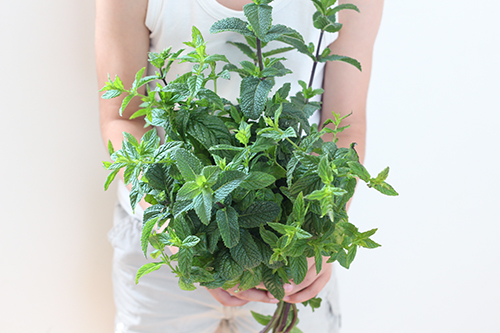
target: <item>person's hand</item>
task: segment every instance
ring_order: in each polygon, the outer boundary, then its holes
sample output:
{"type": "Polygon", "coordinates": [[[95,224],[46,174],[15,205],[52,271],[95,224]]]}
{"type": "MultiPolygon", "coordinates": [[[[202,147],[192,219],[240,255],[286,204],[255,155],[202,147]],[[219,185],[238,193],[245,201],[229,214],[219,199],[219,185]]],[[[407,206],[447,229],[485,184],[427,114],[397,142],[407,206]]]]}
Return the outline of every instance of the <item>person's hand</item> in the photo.
{"type": "MultiPolygon", "coordinates": [[[[298,285],[292,282],[284,286],[285,290],[285,294],[284,301],[290,303],[300,303],[308,300],[318,295],[328,282],[332,274],[332,264],[325,262],[330,258],[326,257],[323,257],[322,269],[319,274],[316,274],[315,258],[308,258],[308,271],[303,281],[298,285]]],[[[270,292],[268,296],[273,297],[270,292]]]]}
{"type": "MultiPolygon", "coordinates": [[[[308,271],[303,281],[298,285],[292,282],[284,285],[285,294],[284,301],[290,303],[300,303],[308,300],[316,296],[323,289],[330,279],[332,272],[332,264],[327,264],[328,257],[324,257],[323,262],[322,269],[319,274],[316,274],[315,259],[313,258],[308,258],[308,271]]],[[[237,298],[248,301],[255,301],[275,304],[279,302],[271,293],[265,290],[265,286],[262,283],[255,288],[253,288],[248,290],[236,292],[237,287],[229,289],[227,292],[237,298]]]]}
{"type": "Polygon", "coordinates": [[[241,306],[242,306],[249,302],[248,300],[241,299],[236,296],[229,293],[225,290],[221,288],[214,289],[210,289],[206,288],[211,295],[220,303],[224,306],[232,307],[241,306]]]}

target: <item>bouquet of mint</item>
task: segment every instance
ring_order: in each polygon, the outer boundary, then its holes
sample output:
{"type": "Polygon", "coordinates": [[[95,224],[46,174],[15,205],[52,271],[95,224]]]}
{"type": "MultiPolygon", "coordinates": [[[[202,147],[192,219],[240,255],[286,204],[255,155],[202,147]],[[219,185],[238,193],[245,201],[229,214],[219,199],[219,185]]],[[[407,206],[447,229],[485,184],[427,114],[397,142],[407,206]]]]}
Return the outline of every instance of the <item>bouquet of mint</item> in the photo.
{"type": "MultiPolygon", "coordinates": [[[[230,63],[224,55],[207,55],[201,32],[193,26],[192,41],[184,43],[193,51],[186,54],[168,49],[160,53],[149,53],[149,61],[157,70],[155,75],[143,77],[144,68],[138,72],[131,88],[127,91],[119,78],[110,79],[102,89],[104,98],[113,98],[125,94],[121,112],[135,95],[142,99],[142,108],[131,117],[144,117],[148,125],[165,128],[166,140],[162,144],[154,128],[146,133],[139,143],[131,134],[125,133],[122,148],[116,151],[109,145],[112,162],[104,162],[105,168],[111,171],[105,185],[106,189],[120,169],[124,168],[124,182],[132,185],[130,200],[133,207],[144,197],[151,205],[145,212],[141,243],[145,256],[150,243],[155,250],[148,254],[159,261],[146,264],[137,272],[137,279],[166,265],[179,277],[179,287],[185,290],[195,290],[195,283],[208,288],[229,288],[237,286],[240,291],[252,288],[262,283],[279,300],[284,297],[283,284],[293,280],[297,284],[302,282],[308,269],[307,258],[314,257],[317,271],[321,270],[324,255],[348,269],[359,247],[374,248],[380,245],[370,239],[377,229],[361,232],[347,220],[346,204],[353,195],[358,178],[385,195],[398,195],[387,182],[388,168],[374,177],[361,165],[353,144],[348,148],[338,148],[334,142],[325,142],[320,138],[327,133],[337,134],[347,128],[339,126],[343,118],[337,115],[320,126],[308,123],[308,118],[321,107],[321,103],[308,101],[323,90],[311,88],[316,63],[336,60],[346,62],[360,68],[360,64],[352,58],[331,54],[328,48],[306,44],[298,32],[286,26],[272,23],[272,0],[255,0],[243,8],[247,21],[236,18],[226,18],[215,23],[210,29],[211,33],[234,31],[244,36],[247,43],[232,43],[250,58],[237,65],[230,63]],[[270,96],[276,78],[291,73],[276,54],[296,49],[313,60],[310,84],[300,81],[302,90],[289,98],[291,83],[286,83],[270,96]],[[230,78],[229,72],[237,72],[242,78],[238,106],[217,94],[217,80],[230,78]],[[166,82],[166,74],[176,61],[193,63],[192,70],[170,82],[166,82]],[[286,47],[263,51],[270,41],[282,41],[286,47]],[[164,252],[165,246],[179,247],[178,253],[169,256],[164,252]],[[216,62],[226,62],[222,72],[216,71],[216,62]],[[147,84],[147,95],[141,95],[137,89],[147,84]],[[214,91],[205,87],[208,81],[213,81],[214,91]]],[[[265,326],[262,332],[300,332],[295,326],[298,320],[296,305],[281,301],[274,316],[253,315],[265,326]]],[[[342,9],[358,10],[354,5],[345,4],[334,7],[336,0],[311,0],[317,10],[313,18],[314,25],[322,34],[338,32],[342,25],[336,22],[336,13],[342,9]]],[[[319,305],[316,300],[307,302],[314,307],[319,305]]]]}

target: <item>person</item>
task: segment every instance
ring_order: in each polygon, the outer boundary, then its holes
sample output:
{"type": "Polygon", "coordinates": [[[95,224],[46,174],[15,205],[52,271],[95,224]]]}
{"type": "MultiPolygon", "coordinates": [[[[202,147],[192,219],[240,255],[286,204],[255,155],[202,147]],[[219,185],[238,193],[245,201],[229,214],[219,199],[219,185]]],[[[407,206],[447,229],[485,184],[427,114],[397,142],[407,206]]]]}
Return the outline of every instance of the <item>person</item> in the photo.
{"type": "MultiPolygon", "coordinates": [[[[115,333],[146,332],[169,332],[176,333],[191,332],[224,333],[236,332],[247,333],[260,331],[261,327],[252,318],[249,310],[271,315],[277,302],[266,290],[254,289],[238,293],[233,289],[226,291],[222,289],[209,290],[202,288],[192,291],[182,291],[178,286],[176,277],[165,268],[145,276],[136,286],[134,278],[138,268],[147,262],[140,250],[141,214],[148,204],[142,201],[134,213],[128,203],[127,189],[120,183],[118,204],[116,208],[114,226],[108,235],[114,248],[113,279],[116,314],[115,333]]],[[[230,16],[243,18],[242,7],[251,0],[96,0],[96,66],[99,87],[103,87],[108,76],[119,76],[126,87],[130,87],[138,70],[146,66],[148,50],[158,52],[172,44],[174,51],[185,46],[181,43],[191,39],[191,25],[197,26],[207,40],[207,54],[224,53],[234,64],[245,58],[236,48],[226,43],[241,38],[233,33],[208,34],[208,28],[219,19],[230,16]]],[[[347,63],[329,62],[317,72],[316,86],[324,88],[322,111],[313,117],[312,122],[322,122],[332,115],[332,109],[343,114],[354,112],[347,120],[351,127],[339,136],[338,145],[346,147],[352,142],[357,142],[357,151],[362,161],[365,152],[366,102],[371,70],[373,47],[382,15],[383,0],[340,0],[340,4],[347,2],[355,4],[361,13],[349,10],[340,11],[337,18],[344,26],[338,34],[329,34],[323,42],[335,53],[356,58],[363,66],[362,73],[347,63]]],[[[300,285],[291,284],[285,285],[286,301],[293,303],[303,302],[319,294],[324,300],[323,306],[312,315],[307,308],[300,308],[300,327],[305,332],[338,332],[340,324],[336,283],[331,264],[324,264],[321,272],[316,274],[313,259],[306,277],[300,285]]],[[[128,119],[139,107],[141,101],[133,99],[120,118],[118,111],[121,104],[121,97],[109,100],[100,99],[100,123],[103,142],[111,141],[114,147],[121,147],[122,132],[129,132],[138,139],[149,129],[141,118],[128,119]]],[[[311,17],[315,10],[311,0],[276,0],[272,2],[274,23],[281,23],[296,29],[304,35],[306,42],[314,41],[319,32],[312,27],[311,17]]],[[[298,90],[293,82],[299,79],[307,81],[311,66],[305,66],[308,57],[296,52],[283,55],[289,60],[284,64],[295,73],[284,77],[284,81],[292,81],[292,92],[298,90]]],[[[219,94],[229,99],[236,99],[239,90],[233,79],[227,83],[220,82],[219,94]]],[[[168,80],[189,70],[189,64],[175,64],[168,80]]],[[[324,140],[333,140],[327,136],[324,140]]]]}

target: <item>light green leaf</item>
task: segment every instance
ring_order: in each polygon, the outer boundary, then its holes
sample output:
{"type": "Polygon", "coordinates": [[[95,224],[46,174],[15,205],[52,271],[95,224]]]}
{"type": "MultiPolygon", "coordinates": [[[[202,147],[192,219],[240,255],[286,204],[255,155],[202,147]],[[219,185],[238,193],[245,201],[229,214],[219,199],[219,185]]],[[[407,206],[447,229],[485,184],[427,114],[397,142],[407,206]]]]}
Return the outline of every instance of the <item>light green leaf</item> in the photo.
{"type": "Polygon", "coordinates": [[[266,326],[272,318],[272,316],[268,315],[267,316],[257,313],[253,311],[251,311],[251,313],[255,320],[262,325],[266,326]]]}
{"type": "Polygon", "coordinates": [[[328,160],[328,158],[326,155],[322,157],[318,166],[318,172],[320,177],[325,184],[330,184],[333,182],[334,178],[333,172],[328,160]]]}
{"type": "Polygon", "coordinates": [[[370,175],[364,166],[362,165],[358,162],[352,161],[348,161],[350,162],[347,162],[350,168],[352,173],[357,176],[362,180],[366,182],[369,182],[371,176],[370,175]]]}
{"type": "Polygon", "coordinates": [[[182,247],[189,248],[196,246],[199,243],[200,239],[199,237],[192,235],[191,235],[187,237],[182,241],[182,247]]]}
{"type": "Polygon", "coordinates": [[[163,263],[161,262],[156,262],[152,263],[149,263],[142,266],[138,271],[136,275],[135,281],[136,285],[138,283],[140,278],[146,274],[155,271],[159,269],[163,263]]]}
{"type": "Polygon", "coordinates": [[[147,257],[147,249],[149,241],[149,237],[151,236],[151,233],[158,220],[158,218],[154,218],[149,220],[144,224],[141,235],[141,247],[145,257],[147,257]]]}
{"type": "Polygon", "coordinates": [[[192,200],[193,199],[201,193],[201,190],[197,183],[193,181],[189,181],[183,185],[177,194],[177,195],[176,199],[180,201],[192,200]]]}

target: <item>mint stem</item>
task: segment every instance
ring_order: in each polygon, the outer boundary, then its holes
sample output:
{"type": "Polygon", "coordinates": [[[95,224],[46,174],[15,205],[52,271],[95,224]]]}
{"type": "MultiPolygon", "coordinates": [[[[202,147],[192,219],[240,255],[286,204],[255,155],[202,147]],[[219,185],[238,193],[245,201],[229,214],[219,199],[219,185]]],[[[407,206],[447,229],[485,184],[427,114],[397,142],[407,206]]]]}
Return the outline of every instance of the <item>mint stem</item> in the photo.
{"type": "Polygon", "coordinates": [[[257,57],[258,59],[260,72],[261,71],[264,69],[262,54],[262,49],[261,42],[259,38],[256,38],[257,57]]]}
{"type": "Polygon", "coordinates": [[[314,61],[312,70],[310,78],[308,87],[311,87],[313,83],[315,73],[318,61],[321,44],[324,31],[322,30],[320,34],[317,48],[315,57],[315,61],[314,61]]]}

